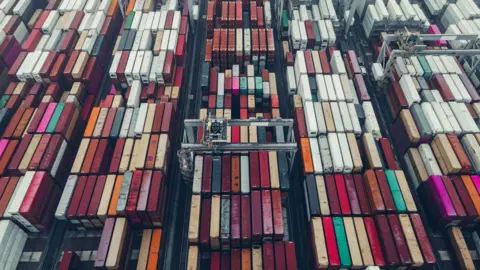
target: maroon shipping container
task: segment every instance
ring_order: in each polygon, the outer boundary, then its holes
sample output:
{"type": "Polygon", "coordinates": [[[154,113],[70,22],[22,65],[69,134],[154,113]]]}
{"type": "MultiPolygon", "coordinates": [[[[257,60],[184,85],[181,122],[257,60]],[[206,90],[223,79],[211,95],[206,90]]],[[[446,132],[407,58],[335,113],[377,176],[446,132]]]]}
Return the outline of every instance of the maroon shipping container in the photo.
{"type": "Polygon", "coordinates": [[[448,86],[442,74],[436,74],[432,77],[432,81],[434,85],[439,91],[443,98],[443,99],[445,102],[450,101],[454,101],[455,99],[448,86]]]}
{"type": "Polygon", "coordinates": [[[222,173],[221,188],[221,192],[226,194],[230,193],[231,189],[231,159],[230,155],[223,155],[222,158],[222,164],[221,162],[222,168],[222,173]]]}
{"type": "Polygon", "coordinates": [[[162,171],[154,171],[153,174],[152,181],[148,197],[147,212],[150,220],[154,226],[161,226],[163,223],[163,219],[165,208],[166,195],[165,180],[162,171]]]}
{"type": "Polygon", "coordinates": [[[100,201],[102,197],[103,189],[105,185],[106,181],[106,176],[104,175],[100,175],[97,179],[97,180],[89,207],[87,211],[87,217],[92,223],[94,227],[99,228],[103,227],[102,222],[99,218],[98,219],[97,213],[100,203],[100,201]]]}
{"type": "Polygon", "coordinates": [[[365,101],[369,101],[370,99],[363,76],[360,74],[356,74],[354,79],[355,87],[360,103],[362,103],[365,101]]]}
{"type": "Polygon", "coordinates": [[[259,152],[250,152],[249,154],[249,158],[250,178],[250,185],[252,189],[259,189],[261,185],[260,186],[259,163],[259,152]]]}
{"type": "Polygon", "coordinates": [[[385,206],[385,210],[388,212],[394,212],[396,211],[396,207],[387,181],[386,178],[385,172],[382,170],[376,170],[375,173],[380,191],[382,195],[384,204],[385,206]]]}
{"type": "Polygon", "coordinates": [[[261,188],[264,189],[269,189],[270,187],[269,165],[268,153],[269,152],[261,151],[263,152],[259,152],[259,162],[260,174],[260,178],[261,188]]]}
{"type": "MultiPolygon", "coordinates": [[[[387,266],[397,266],[399,263],[399,259],[397,253],[397,249],[396,249],[394,237],[392,235],[389,224],[385,215],[375,215],[375,221],[379,236],[380,236],[380,242],[382,246],[385,253],[385,258],[387,266]]],[[[399,235],[395,235],[396,238],[399,235]]]]}
{"type": "Polygon", "coordinates": [[[250,200],[250,196],[246,195],[242,195],[241,198],[241,212],[240,210],[241,216],[241,238],[242,244],[243,246],[248,245],[250,244],[251,240],[251,215],[250,200]]]}
{"type": "MultiPolygon", "coordinates": [[[[230,234],[232,246],[235,247],[240,247],[241,245],[241,200],[240,195],[232,195],[231,198],[231,234],[230,234]]],[[[222,165],[223,167],[223,162],[222,165]]]]}
{"type": "Polygon", "coordinates": [[[398,255],[399,255],[400,263],[407,266],[412,265],[412,259],[410,255],[402,228],[399,220],[397,215],[391,214],[387,216],[392,232],[396,247],[397,247],[398,255]]]}
{"type": "Polygon", "coordinates": [[[350,174],[346,174],[348,175],[344,175],[346,190],[348,194],[348,200],[350,201],[351,211],[352,214],[358,216],[362,214],[362,212],[358,197],[357,192],[355,187],[354,176],[350,174]]]}
{"type": "Polygon", "coordinates": [[[335,180],[333,175],[329,174],[328,174],[326,175],[325,176],[325,181],[328,197],[330,209],[330,214],[333,215],[341,215],[341,209],[336,186],[335,180]]]}
{"type": "Polygon", "coordinates": [[[252,235],[252,240],[255,241],[260,241],[262,238],[263,233],[262,226],[263,222],[262,215],[262,200],[260,191],[255,191],[255,190],[251,192],[251,213],[252,235]]]}
{"type": "Polygon", "coordinates": [[[284,233],[283,215],[282,210],[281,198],[281,194],[279,190],[273,190],[271,191],[272,201],[273,218],[274,234],[274,239],[279,241],[283,239],[284,233]]]}
{"type": "Polygon", "coordinates": [[[203,167],[202,186],[202,193],[209,193],[211,192],[212,178],[212,171],[213,157],[208,155],[204,157],[203,167]]]}
{"type": "Polygon", "coordinates": [[[310,76],[314,76],[315,74],[315,70],[313,62],[313,60],[312,56],[311,51],[305,51],[304,54],[307,71],[307,74],[310,76]]]}
{"type": "Polygon", "coordinates": [[[148,199],[151,183],[152,183],[153,171],[149,170],[145,170],[143,173],[142,181],[139,194],[137,206],[137,214],[143,224],[147,226],[151,226],[153,224],[150,220],[146,211],[147,209],[148,199]]]}

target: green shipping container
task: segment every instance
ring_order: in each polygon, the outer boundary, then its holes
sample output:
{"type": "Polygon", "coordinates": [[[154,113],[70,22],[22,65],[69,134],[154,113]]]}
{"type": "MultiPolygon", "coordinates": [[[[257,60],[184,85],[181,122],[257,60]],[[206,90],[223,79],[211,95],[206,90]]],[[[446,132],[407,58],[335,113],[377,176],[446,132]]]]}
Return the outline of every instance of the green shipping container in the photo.
{"type": "Polygon", "coordinates": [[[56,107],[49,123],[45,132],[48,133],[54,133],[55,129],[56,126],[61,116],[63,110],[65,106],[65,103],[58,103],[56,107]]]}
{"type": "Polygon", "coordinates": [[[407,211],[403,196],[397,181],[395,174],[393,170],[385,170],[386,177],[392,194],[397,211],[402,213],[407,211]]]}
{"type": "Polygon", "coordinates": [[[282,28],[283,28],[282,30],[283,32],[287,32],[288,35],[288,26],[289,28],[288,21],[288,15],[286,10],[283,10],[282,13],[282,28]]]}
{"type": "Polygon", "coordinates": [[[10,97],[10,95],[5,95],[1,97],[0,100],[0,108],[5,108],[6,104],[7,104],[10,97]]]}
{"type": "Polygon", "coordinates": [[[255,95],[260,96],[264,95],[263,94],[263,82],[261,77],[255,77],[255,95]]]}
{"type": "Polygon", "coordinates": [[[424,56],[417,56],[417,60],[418,59],[421,66],[424,71],[424,75],[422,75],[426,78],[430,78],[433,75],[429,65],[424,56]]]}
{"type": "Polygon", "coordinates": [[[314,102],[318,102],[318,98],[317,95],[312,95],[312,101],[314,102]]]}
{"type": "Polygon", "coordinates": [[[240,77],[240,94],[248,94],[247,83],[247,77],[240,77]]]}
{"type": "Polygon", "coordinates": [[[349,249],[348,242],[346,236],[345,227],[344,229],[343,219],[340,217],[333,217],[333,223],[335,231],[336,238],[339,251],[340,260],[341,264],[341,268],[349,268],[352,266],[349,249]]]}
{"type": "Polygon", "coordinates": [[[125,30],[129,30],[130,29],[135,15],[135,11],[131,11],[128,16],[125,23],[124,28],[125,30]]]}

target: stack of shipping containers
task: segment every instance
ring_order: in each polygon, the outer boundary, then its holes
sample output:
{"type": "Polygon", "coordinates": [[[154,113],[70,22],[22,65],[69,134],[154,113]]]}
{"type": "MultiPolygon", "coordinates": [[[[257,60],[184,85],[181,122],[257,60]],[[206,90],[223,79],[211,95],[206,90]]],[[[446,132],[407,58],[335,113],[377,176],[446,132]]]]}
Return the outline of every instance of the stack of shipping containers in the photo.
{"type": "MultiPolygon", "coordinates": [[[[213,269],[263,269],[296,269],[297,263],[294,243],[290,241],[288,200],[289,184],[289,168],[286,152],[261,151],[259,152],[238,152],[214,154],[197,154],[194,159],[194,172],[188,234],[188,269],[208,268],[213,269]]],[[[207,34],[205,58],[202,62],[200,85],[202,96],[200,119],[212,118],[235,119],[261,118],[265,119],[280,118],[276,76],[274,72],[275,39],[271,24],[271,5],[269,1],[243,2],[209,1],[207,12],[207,34]]],[[[227,143],[252,143],[285,142],[285,135],[282,128],[277,129],[264,127],[233,126],[227,128],[227,143]]],[[[203,143],[203,128],[198,128],[197,143],[203,143]]]]}
{"type": "MultiPolygon", "coordinates": [[[[396,147],[403,157],[409,176],[409,180],[419,194],[428,215],[436,221],[435,225],[439,228],[450,226],[472,226],[478,216],[480,193],[479,163],[480,139],[478,122],[480,110],[480,96],[461,65],[455,57],[447,55],[426,55],[407,58],[396,57],[392,78],[387,86],[386,97],[389,121],[396,147]]],[[[452,240],[462,235],[460,230],[448,229],[452,240]]]]}
{"type": "MultiPolygon", "coordinates": [[[[68,186],[67,179],[74,155],[80,143],[80,137],[93,104],[100,91],[106,65],[111,57],[108,52],[112,47],[121,24],[121,14],[117,1],[51,1],[21,1],[5,0],[0,5],[2,52],[2,86],[0,102],[0,117],[2,138],[0,142],[0,159],[2,220],[2,255],[1,264],[3,269],[14,269],[18,263],[27,239],[27,233],[48,232],[53,228],[55,212],[63,189],[68,186]]],[[[22,255],[22,261],[27,262],[31,260],[38,262],[39,256],[34,258],[22,255]]]]}
{"type": "MultiPolygon", "coordinates": [[[[188,7],[177,0],[0,0],[0,269],[33,269],[46,257],[45,251],[57,250],[56,269],[153,269],[161,267],[170,231],[166,210],[174,204],[167,199],[177,177],[171,173],[179,119],[186,88],[187,57],[202,57],[197,70],[201,95],[191,101],[200,103],[199,119],[281,119],[280,106],[287,106],[293,113],[298,165],[291,170],[291,153],[280,151],[245,151],[195,155],[191,202],[185,209],[174,209],[188,222],[184,263],[190,269],[296,269],[307,261],[306,269],[363,268],[431,268],[445,257],[429,242],[443,232],[454,252],[449,256],[460,269],[474,269],[473,246],[480,253],[480,237],[477,221],[480,217],[480,103],[478,72],[470,73],[469,61],[445,54],[396,57],[382,92],[374,92],[370,77],[379,78],[385,72],[378,63],[367,72],[359,64],[360,52],[337,50],[337,36],[352,1],[287,1],[281,16],[279,34],[272,29],[276,1],[208,1],[205,5],[206,39],[195,47],[206,51],[187,52],[189,33],[188,7]],[[60,224],[68,224],[64,239],[58,243],[46,237],[54,235],[60,224]],[[282,49],[285,67],[276,67],[278,51],[282,49]],[[288,104],[279,104],[281,94],[288,95],[288,104]]],[[[480,8],[471,0],[445,1],[369,0],[357,5],[354,28],[362,38],[368,37],[374,54],[380,52],[378,32],[400,30],[404,27],[424,33],[477,34],[480,30],[480,8]]],[[[228,126],[227,143],[243,144],[286,143],[288,136],[282,127],[228,126]]],[[[428,43],[428,49],[468,48],[468,41],[440,41],[428,43]]],[[[200,127],[195,134],[197,143],[203,143],[205,131],[200,127]]]]}
{"type": "Polygon", "coordinates": [[[312,17],[292,14],[288,40],[284,46],[290,50],[286,53],[288,89],[294,94],[293,101],[295,120],[295,131],[303,164],[305,201],[309,226],[314,269],[323,269],[331,267],[360,268],[369,266],[392,267],[412,267],[433,266],[436,261],[404,172],[396,162],[388,139],[382,136],[363,75],[354,51],[348,51],[344,57],[325,37],[331,37],[330,32],[325,33],[324,18],[314,16],[319,6],[313,5],[306,9],[312,10],[312,17]]]}
{"type": "MultiPolygon", "coordinates": [[[[395,58],[391,74],[384,92],[386,109],[385,118],[393,138],[392,142],[402,159],[409,184],[418,195],[432,226],[435,230],[446,233],[457,258],[458,266],[465,268],[475,268],[474,263],[461,228],[472,228],[478,216],[480,195],[478,173],[480,142],[478,118],[480,111],[477,79],[474,72],[470,78],[464,67],[469,68],[467,61],[462,62],[455,56],[437,54],[395,58]]],[[[432,24],[426,33],[441,34],[441,30],[451,34],[461,34],[478,33],[478,28],[475,24],[478,20],[478,6],[472,1],[466,0],[442,6],[438,9],[432,6],[432,1],[425,1],[425,10],[432,15],[438,15],[437,24],[432,24]]],[[[428,49],[444,49],[448,48],[459,49],[465,47],[468,41],[441,41],[427,43],[428,49]]],[[[477,247],[479,236],[474,229],[472,236],[477,247]]]]}
{"type": "MultiPolygon", "coordinates": [[[[184,70],[185,47],[188,35],[188,7],[179,8],[177,1],[171,0],[162,5],[157,4],[153,1],[131,1],[123,19],[118,22],[122,25],[118,35],[112,39],[117,42],[111,53],[112,59],[108,73],[112,83],[109,93],[101,101],[99,106],[93,107],[83,132],[78,151],[74,159],[67,182],[55,215],[57,219],[69,221],[69,230],[85,230],[102,229],[101,235],[96,253],[92,254],[94,267],[115,269],[124,267],[142,269],[156,268],[160,263],[160,257],[162,242],[164,238],[165,210],[168,205],[166,198],[170,185],[167,170],[171,162],[170,142],[174,132],[179,98],[181,94],[184,70]],[[132,262],[127,261],[128,248],[139,249],[137,258],[132,262]],[[142,240],[136,241],[137,236],[142,240]]],[[[66,257],[71,261],[75,261],[75,255],[66,257]]],[[[61,263],[72,264],[62,259],[61,263]]]]}

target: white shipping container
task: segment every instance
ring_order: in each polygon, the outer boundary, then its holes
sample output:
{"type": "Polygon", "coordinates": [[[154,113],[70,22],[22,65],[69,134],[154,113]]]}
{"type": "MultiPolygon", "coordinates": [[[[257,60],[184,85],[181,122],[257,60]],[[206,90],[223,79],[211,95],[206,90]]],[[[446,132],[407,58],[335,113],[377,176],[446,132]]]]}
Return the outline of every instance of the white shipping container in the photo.
{"type": "Polygon", "coordinates": [[[299,21],[298,23],[300,32],[300,50],[306,50],[307,46],[308,39],[306,29],[305,24],[303,21],[299,21]]]}
{"type": "Polygon", "coordinates": [[[311,6],[312,10],[313,21],[317,21],[322,19],[322,18],[319,7],[319,6],[315,4],[311,6]]]}
{"type": "Polygon", "coordinates": [[[343,124],[339,106],[337,102],[331,102],[330,104],[332,115],[334,121],[335,129],[338,132],[345,132],[344,126],[343,124]]]}
{"type": "Polygon", "coordinates": [[[314,172],[316,174],[321,174],[323,173],[323,169],[321,160],[320,151],[317,138],[316,137],[314,138],[309,138],[312,159],[314,172]]]}
{"type": "Polygon", "coordinates": [[[290,94],[295,94],[297,89],[296,84],[294,68],[291,66],[287,66],[286,73],[287,80],[288,90],[290,94]]]}
{"type": "Polygon", "coordinates": [[[375,6],[377,14],[380,20],[386,20],[389,18],[389,14],[387,9],[383,1],[384,0],[376,0],[375,2],[375,6]]]}
{"type": "Polygon", "coordinates": [[[459,135],[463,134],[463,131],[454,114],[451,108],[447,102],[440,102],[440,104],[449,122],[453,129],[455,134],[459,135]]]}
{"type": "Polygon", "coordinates": [[[410,74],[404,62],[404,59],[401,57],[396,57],[395,60],[394,65],[399,77],[401,77],[404,75],[410,74]]]}
{"type": "Polygon", "coordinates": [[[362,107],[364,111],[365,117],[364,129],[366,132],[371,133],[376,140],[377,140],[382,137],[378,122],[375,115],[373,108],[372,103],[368,101],[366,101],[362,103],[362,107]]]}
{"type": "Polygon", "coordinates": [[[430,127],[434,134],[437,134],[444,133],[444,131],[440,122],[437,117],[434,110],[433,109],[431,104],[427,102],[423,102],[421,105],[422,109],[430,127]]]}
{"type": "Polygon", "coordinates": [[[332,20],[336,20],[338,19],[336,13],[335,8],[334,8],[332,0],[326,0],[326,2],[328,10],[330,17],[332,20]]]}
{"type": "Polygon", "coordinates": [[[432,55],[426,55],[425,58],[433,74],[437,74],[441,72],[440,71],[435,62],[432,55]]]}
{"type": "Polygon", "coordinates": [[[443,76],[453,96],[456,101],[462,101],[462,96],[459,90],[455,84],[450,74],[443,74],[443,76]]]}
{"type": "Polygon", "coordinates": [[[337,133],[337,135],[342,156],[344,168],[343,173],[351,173],[353,169],[353,161],[352,159],[348,141],[345,133],[337,133]]]}
{"type": "Polygon", "coordinates": [[[428,175],[430,176],[435,175],[442,175],[442,173],[440,169],[436,159],[430,146],[431,145],[425,144],[421,144],[418,148],[421,157],[428,175]]]}
{"type": "Polygon", "coordinates": [[[449,56],[445,55],[444,55],[439,56],[439,57],[443,65],[447,71],[447,73],[451,73],[452,74],[456,73],[456,68],[454,67],[458,65],[454,64],[453,66],[452,63],[451,64],[449,56]]]}
{"type": "Polygon", "coordinates": [[[109,74],[110,78],[115,79],[117,78],[116,71],[118,67],[122,53],[121,51],[116,51],[112,61],[112,63],[110,67],[109,74]]]}
{"type": "Polygon", "coordinates": [[[438,102],[432,102],[430,103],[435,113],[436,117],[440,123],[445,134],[446,133],[452,133],[454,132],[453,128],[450,123],[440,103],[438,102]]]}
{"type": "Polygon", "coordinates": [[[314,107],[312,101],[308,101],[304,103],[304,109],[306,125],[307,130],[308,134],[308,137],[312,138],[317,136],[318,134],[318,130],[314,107]]]}
{"type": "Polygon", "coordinates": [[[333,84],[332,77],[331,75],[324,75],[325,85],[327,90],[328,96],[329,101],[336,101],[337,99],[335,91],[333,84]]]}
{"type": "Polygon", "coordinates": [[[299,84],[301,74],[307,74],[307,72],[305,58],[303,51],[297,51],[294,65],[295,71],[295,80],[296,84],[299,84]]]}
{"type": "Polygon", "coordinates": [[[166,10],[162,10],[161,12],[160,10],[160,17],[158,27],[158,31],[163,31],[165,28],[166,19],[168,12],[166,10]]]}
{"type": "Polygon", "coordinates": [[[448,72],[444,65],[439,56],[432,56],[432,58],[440,73],[445,74],[443,73],[448,73],[448,72]]]}
{"type": "Polygon", "coordinates": [[[218,96],[224,96],[225,92],[224,90],[225,78],[225,74],[223,73],[218,73],[217,93],[218,96]]]}
{"type": "Polygon", "coordinates": [[[479,131],[478,127],[470,113],[464,103],[450,102],[449,103],[450,107],[464,133],[478,133],[479,131]]]}
{"type": "MultiPolygon", "coordinates": [[[[59,12],[56,10],[50,10],[50,11],[46,19],[41,28],[43,34],[50,34],[53,30],[53,29],[57,22],[60,16],[59,12]]],[[[4,22],[5,20],[8,16],[4,18],[4,22]]]]}
{"type": "Polygon", "coordinates": [[[324,19],[330,19],[330,15],[329,10],[327,5],[326,0],[319,0],[318,3],[320,11],[323,20],[324,19]]]}
{"type": "Polygon", "coordinates": [[[203,175],[203,158],[201,155],[197,155],[196,157],[195,155],[194,172],[193,176],[192,193],[194,194],[200,194],[201,190],[202,179],[203,175]]]}
{"type": "Polygon", "coordinates": [[[291,45],[294,50],[296,50],[300,49],[300,42],[301,38],[300,34],[299,21],[293,20],[291,22],[290,20],[290,25],[289,34],[291,42],[291,45]]]}
{"type": "Polygon", "coordinates": [[[326,125],[323,113],[323,110],[322,106],[320,102],[313,102],[315,113],[317,123],[318,133],[321,134],[326,134],[327,132],[326,125]]]}
{"type": "MultiPolygon", "coordinates": [[[[137,120],[135,126],[134,130],[136,138],[137,137],[141,139],[144,128],[145,122],[149,104],[147,103],[142,103],[141,102],[137,120]]],[[[136,81],[134,82],[138,82],[140,81],[136,81]]]]}
{"type": "Polygon", "coordinates": [[[410,60],[416,71],[416,73],[418,76],[422,76],[424,75],[424,71],[417,57],[416,56],[412,56],[411,55],[410,60]]]}
{"type": "Polygon", "coordinates": [[[140,81],[133,81],[130,91],[129,98],[128,96],[127,103],[127,107],[131,108],[135,108],[139,107],[140,103],[140,96],[142,88],[140,81]]]}
{"type": "Polygon", "coordinates": [[[340,74],[340,78],[343,90],[345,96],[345,100],[348,102],[354,102],[355,98],[356,100],[356,95],[355,90],[351,88],[349,80],[346,74],[342,74],[341,76],[340,74]]]}
{"type": "Polygon", "coordinates": [[[300,78],[300,81],[298,89],[298,94],[300,94],[302,96],[303,102],[310,101],[312,101],[312,96],[308,78],[308,75],[306,74],[302,74],[300,78]]]}
{"type": "Polygon", "coordinates": [[[331,46],[335,46],[336,40],[336,36],[334,28],[331,20],[325,20],[325,24],[328,34],[328,41],[329,39],[328,45],[331,46]]]}
{"type": "Polygon", "coordinates": [[[431,92],[433,96],[435,101],[438,102],[444,102],[443,98],[438,90],[434,89],[430,90],[430,92],[431,92]]]}
{"type": "Polygon", "coordinates": [[[400,6],[404,15],[405,16],[407,20],[413,20],[416,15],[415,11],[409,1],[410,0],[401,0],[400,2],[400,6]]]}
{"type": "Polygon", "coordinates": [[[171,30],[169,41],[167,49],[169,51],[173,51],[175,53],[176,48],[177,44],[178,36],[178,31],[176,30],[171,30]]]}
{"type": "Polygon", "coordinates": [[[245,155],[243,155],[240,157],[241,167],[241,172],[242,170],[241,177],[241,193],[243,194],[247,194],[250,192],[250,188],[249,169],[249,157],[245,155]],[[247,172],[248,173],[243,173],[243,172],[247,172]]]}
{"type": "Polygon", "coordinates": [[[319,20],[318,22],[318,26],[319,28],[321,41],[322,47],[326,48],[327,47],[329,42],[329,38],[328,31],[326,25],[325,20],[319,20]]]}
{"type": "MultiPolygon", "coordinates": [[[[78,179],[78,175],[70,175],[68,178],[63,191],[59,202],[55,213],[55,218],[58,220],[66,220],[67,211],[72,197],[73,197],[74,190],[78,179]]],[[[1,244],[1,239],[0,241],[0,246],[1,244]]]]}
{"type": "Polygon", "coordinates": [[[125,75],[128,85],[131,86],[133,81],[133,70],[136,58],[138,52],[137,51],[133,51],[131,52],[130,52],[125,70],[125,75]]]}
{"type": "Polygon", "coordinates": [[[353,125],[351,120],[350,119],[350,115],[347,104],[346,102],[339,102],[338,104],[342,120],[343,125],[345,132],[353,132],[353,125]]]}
{"type": "Polygon", "coordinates": [[[306,5],[300,5],[299,8],[300,21],[304,21],[309,20],[307,13],[307,9],[306,5]]]}
{"type": "Polygon", "coordinates": [[[152,33],[149,31],[151,30],[144,30],[142,33],[140,41],[139,50],[150,51],[152,50],[153,39],[152,38],[152,33]]]}
{"type": "Polygon", "coordinates": [[[340,74],[345,74],[346,72],[345,63],[344,65],[343,59],[340,53],[340,51],[336,50],[333,53],[333,54],[330,61],[330,65],[332,68],[333,73],[340,74]]]}
{"type": "Polygon", "coordinates": [[[450,76],[454,84],[462,97],[462,102],[469,103],[473,102],[472,101],[472,99],[468,91],[460,78],[457,74],[451,74],[450,76]]]}
{"type": "Polygon", "coordinates": [[[318,101],[328,101],[329,99],[327,89],[325,83],[324,75],[317,74],[315,78],[316,78],[317,88],[317,95],[318,101]]]}
{"type": "Polygon", "coordinates": [[[152,51],[145,51],[141,66],[141,70],[140,73],[141,79],[144,84],[148,84],[149,82],[149,76],[153,58],[153,54],[152,51]]]}
{"type": "Polygon", "coordinates": [[[161,44],[160,49],[161,47],[161,51],[167,51],[168,47],[169,39],[170,41],[171,30],[164,30],[161,44]]]}
{"type": "Polygon", "coordinates": [[[392,21],[397,21],[401,19],[403,15],[402,9],[401,8],[397,3],[395,0],[389,0],[387,3],[387,9],[389,13],[390,17],[389,20],[392,21]]]}
{"type": "Polygon", "coordinates": [[[356,112],[355,105],[356,104],[351,103],[347,103],[348,111],[349,111],[350,119],[352,123],[353,131],[356,136],[360,136],[362,134],[362,130],[358,116],[356,112]]]}
{"type": "Polygon", "coordinates": [[[338,101],[346,101],[345,96],[341,81],[340,82],[340,78],[338,74],[332,74],[332,76],[331,76],[335,91],[336,97],[338,101]]]}
{"type": "Polygon", "coordinates": [[[411,76],[409,75],[403,75],[399,81],[402,91],[410,108],[414,103],[418,103],[422,100],[421,99],[417,91],[414,83],[411,76]]]}
{"type": "MultiPolygon", "coordinates": [[[[321,156],[324,173],[332,173],[334,170],[332,161],[332,157],[330,153],[329,143],[328,140],[327,136],[318,136],[318,141],[320,149],[320,156],[321,156]]],[[[334,133],[329,133],[329,135],[332,134],[336,134],[334,133]]]]}
{"type": "Polygon", "coordinates": [[[330,149],[330,153],[332,160],[333,166],[333,170],[335,173],[339,173],[343,172],[344,168],[344,166],[341,151],[337,151],[341,148],[340,147],[337,135],[336,133],[328,133],[328,144],[330,149]]]}

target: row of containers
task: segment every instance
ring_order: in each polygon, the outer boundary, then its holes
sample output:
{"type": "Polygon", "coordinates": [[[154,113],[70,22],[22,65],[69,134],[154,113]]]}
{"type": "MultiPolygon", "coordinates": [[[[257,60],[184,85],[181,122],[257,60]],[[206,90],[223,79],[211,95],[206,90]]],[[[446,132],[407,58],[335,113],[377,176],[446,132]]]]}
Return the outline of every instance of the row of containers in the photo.
{"type": "MultiPolygon", "coordinates": [[[[191,200],[188,225],[188,254],[187,269],[237,269],[297,269],[297,259],[295,245],[290,234],[290,214],[288,198],[290,187],[288,153],[271,151],[243,151],[238,152],[211,154],[196,154],[194,158],[194,168],[191,200]]],[[[225,119],[280,118],[279,101],[277,90],[277,78],[275,73],[271,71],[275,62],[275,40],[274,33],[270,27],[271,7],[268,1],[244,2],[222,2],[208,1],[206,45],[205,58],[201,65],[199,85],[201,92],[199,119],[203,120],[217,118],[225,119]]],[[[227,144],[285,142],[286,135],[283,128],[247,126],[226,126],[227,144]]],[[[204,143],[204,128],[199,126],[196,136],[196,143],[204,143]]]]}
{"type": "Polygon", "coordinates": [[[62,269],[73,267],[103,267],[115,269],[133,265],[124,255],[133,253],[133,264],[139,263],[139,268],[154,267],[160,263],[159,258],[168,184],[167,169],[170,163],[170,138],[174,135],[175,119],[184,73],[183,62],[188,34],[188,8],[179,6],[178,2],[171,0],[160,6],[153,1],[130,1],[123,11],[123,4],[116,0],[94,1],[79,1],[63,0],[46,3],[35,1],[3,1],[0,7],[2,18],[2,46],[8,49],[2,56],[2,86],[0,104],[0,183],[2,215],[6,222],[1,229],[5,250],[0,261],[4,269],[15,269],[18,264],[28,236],[35,232],[47,233],[53,229],[55,219],[67,221],[68,232],[102,230],[102,234],[97,236],[98,247],[89,247],[96,253],[85,260],[82,254],[84,240],[81,235],[75,240],[78,245],[70,245],[65,238],[65,255],[58,266],[62,269]],[[149,229],[151,246],[141,243],[143,229],[149,229]],[[101,94],[103,99],[96,106],[101,94]]]}
{"type": "Polygon", "coordinates": [[[480,150],[479,137],[479,101],[480,97],[476,88],[464,69],[464,65],[455,56],[439,55],[400,57],[395,58],[389,82],[382,92],[385,103],[386,117],[391,129],[393,144],[402,157],[411,187],[416,191],[430,220],[436,220],[430,224],[438,231],[447,231],[448,238],[455,251],[458,264],[462,267],[474,267],[473,258],[459,250],[468,250],[461,228],[470,228],[475,226],[479,208],[479,180],[478,176],[480,161],[478,154],[480,150]]]}
{"type": "MultiPolygon", "coordinates": [[[[393,267],[429,268],[436,266],[436,258],[417,208],[417,204],[411,191],[408,176],[398,164],[389,139],[383,136],[367,86],[367,78],[358,63],[355,51],[347,51],[344,55],[331,44],[327,47],[314,46],[316,38],[307,39],[307,46],[298,45],[298,35],[292,26],[289,36],[283,42],[288,89],[292,97],[295,122],[294,126],[295,136],[299,146],[303,175],[304,202],[306,211],[302,216],[310,228],[307,237],[312,247],[309,253],[313,268],[318,269],[336,268],[393,267]]],[[[290,26],[319,24],[319,20],[310,21],[292,17],[290,26]]],[[[320,29],[320,37],[329,35],[324,29],[320,29]]]]}
{"type": "Polygon", "coordinates": [[[60,1],[3,1],[0,5],[2,58],[1,65],[0,132],[2,136],[0,143],[0,164],[2,212],[2,258],[0,262],[3,269],[16,269],[31,233],[47,233],[55,227],[54,213],[66,182],[74,155],[77,150],[84,127],[96,98],[99,94],[106,65],[110,58],[109,50],[113,47],[121,22],[122,16],[118,1],[105,1],[94,5],[85,3],[72,4],[68,11],[58,11],[60,1]]]}

